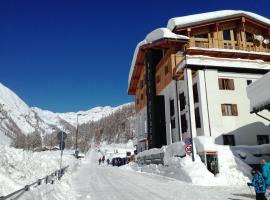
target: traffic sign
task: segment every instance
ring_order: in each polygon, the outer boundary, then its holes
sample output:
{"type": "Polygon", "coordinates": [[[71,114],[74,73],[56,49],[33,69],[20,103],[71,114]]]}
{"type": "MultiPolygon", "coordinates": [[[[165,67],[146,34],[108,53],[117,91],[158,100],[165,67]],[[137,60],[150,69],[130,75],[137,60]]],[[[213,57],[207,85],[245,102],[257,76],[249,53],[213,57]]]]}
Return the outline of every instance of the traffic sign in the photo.
{"type": "Polygon", "coordinates": [[[193,153],[192,152],[192,145],[185,145],[185,150],[187,154],[193,153]]]}
{"type": "Polygon", "coordinates": [[[60,142],[62,138],[62,132],[63,134],[63,139],[64,141],[67,137],[67,134],[65,132],[61,131],[57,134],[57,137],[60,142]]]}
{"type": "Polygon", "coordinates": [[[190,138],[186,138],[185,140],[185,144],[188,145],[192,145],[192,139],[190,138]]]}

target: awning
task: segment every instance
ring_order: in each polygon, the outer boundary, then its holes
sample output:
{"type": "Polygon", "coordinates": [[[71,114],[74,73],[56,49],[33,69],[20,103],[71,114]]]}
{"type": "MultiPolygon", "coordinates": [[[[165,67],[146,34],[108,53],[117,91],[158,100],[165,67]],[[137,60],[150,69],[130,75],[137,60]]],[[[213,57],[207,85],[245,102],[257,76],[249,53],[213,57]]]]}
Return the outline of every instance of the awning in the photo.
{"type": "Polygon", "coordinates": [[[258,112],[266,109],[270,111],[270,72],[269,72],[261,78],[256,81],[248,86],[247,89],[247,95],[250,100],[250,112],[252,113],[256,113],[258,112]]]}

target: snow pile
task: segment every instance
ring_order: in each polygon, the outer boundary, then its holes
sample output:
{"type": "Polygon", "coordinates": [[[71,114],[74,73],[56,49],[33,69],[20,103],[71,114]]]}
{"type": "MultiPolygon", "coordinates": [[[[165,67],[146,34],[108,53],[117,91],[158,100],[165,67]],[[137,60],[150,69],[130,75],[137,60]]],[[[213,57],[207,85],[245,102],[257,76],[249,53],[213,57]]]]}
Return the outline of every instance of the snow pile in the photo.
{"type": "Polygon", "coordinates": [[[253,83],[247,87],[247,95],[250,100],[250,111],[262,110],[265,107],[270,107],[270,92],[269,88],[270,76],[270,72],[268,72],[268,73],[258,80],[253,83]]]}
{"type": "MultiPolygon", "coordinates": [[[[59,169],[60,157],[60,152],[58,151],[34,152],[26,151],[19,149],[12,148],[5,146],[0,145],[0,180],[0,196],[5,195],[20,189],[26,185],[36,181],[37,179],[42,178],[46,176],[59,169]]],[[[76,164],[74,157],[71,154],[71,152],[64,152],[63,162],[62,166],[71,165],[71,167],[76,164]]]]}
{"type": "Polygon", "coordinates": [[[244,162],[242,160],[235,156],[232,150],[229,146],[218,145],[218,155],[219,169],[220,173],[218,175],[219,180],[220,179],[221,183],[226,183],[226,185],[244,185],[250,180],[251,176],[250,171],[251,171],[251,167],[244,162]]]}
{"type": "Polygon", "coordinates": [[[199,153],[202,152],[216,152],[218,149],[217,145],[214,142],[214,138],[205,136],[198,136],[194,138],[195,143],[197,152],[199,153]]]}
{"type": "Polygon", "coordinates": [[[170,145],[162,147],[161,149],[156,149],[143,152],[137,155],[140,156],[148,156],[152,154],[164,153],[164,165],[156,165],[152,164],[148,165],[140,165],[136,163],[131,163],[128,165],[121,168],[125,169],[157,174],[177,179],[183,181],[191,183],[195,185],[211,186],[230,185],[245,185],[249,181],[250,177],[250,172],[251,168],[240,159],[234,156],[232,151],[229,146],[215,145],[213,142],[212,138],[206,137],[197,137],[194,139],[197,152],[210,151],[217,151],[218,155],[219,169],[220,173],[215,176],[210,172],[197,154],[195,156],[195,160],[193,163],[191,156],[185,154],[184,146],[185,144],[181,142],[174,143],[170,145]]]}
{"type": "Polygon", "coordinates": [[[259,164],[262,159],[269,160],[270,160],[270,154],[269,156],[270,148],[270,144],[262,144],[264,145],[250,146],[243,145],[237,146],[232,146],[231,149],[233,151],[234,155],[240,159],[244,162],[248,164],[259,164]]]}

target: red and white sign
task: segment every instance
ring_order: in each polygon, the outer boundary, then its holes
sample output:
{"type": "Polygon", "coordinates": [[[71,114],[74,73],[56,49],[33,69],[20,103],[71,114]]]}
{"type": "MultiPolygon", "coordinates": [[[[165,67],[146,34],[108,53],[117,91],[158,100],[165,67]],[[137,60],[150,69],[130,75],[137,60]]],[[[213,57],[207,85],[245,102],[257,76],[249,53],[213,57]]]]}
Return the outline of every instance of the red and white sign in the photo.
{"type": "Polygon", "coordinates": [[[192,152],[192,145],[185,145],[185,150],[187,154],[193,153],[192,152]]]}

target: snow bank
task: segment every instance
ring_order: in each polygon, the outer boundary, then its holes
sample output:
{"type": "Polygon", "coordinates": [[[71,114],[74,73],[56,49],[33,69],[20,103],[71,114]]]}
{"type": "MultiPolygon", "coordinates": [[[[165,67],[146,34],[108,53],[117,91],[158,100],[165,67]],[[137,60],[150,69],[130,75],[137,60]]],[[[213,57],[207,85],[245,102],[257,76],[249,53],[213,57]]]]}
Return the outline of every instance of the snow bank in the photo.
{"type": "Polygon", "coordinates": [[[216,152],[218,149],[217,145],[214,142],[214,138],[212,137],[202,136],[198,136],[194,138],[195,143],[197,152],[199,153],[202,152],[216,152]]]}
{"type": "Polygon", "coordinates": [[[250,111],[261,110],[265,107],[270,107],[270,92],[269,88],[270,76],[270,72],[269,72],[261,78],[256,81],[247,87],[247,95],[250,100],[250,111]]]}
{"type": "MultiPolygon", "coordinates": [[[[26,185],[36,181],[37,179],[42,178],[58,169],[59,169],[60,157],[60,152],[58,151],[34,152],[26,151],[5,146],[0,145],[0,186],[0,196],[5,195],[22,188],[26,185]]],[[[63,160],[63,166],[76,164],[77,161],[75,159],[71,154],[72,153],[65,150],[63,160]]]]}
{"type": "Polygon", "coordinates": [[[125,169],[157,174],[173,178],[196,185],[211,186],[219,186],[223,185],[227,186],[232,185],[246,185],[250,178],[250,172],[251,168],[240,159],[234,156],[232,151],[229,146],[215,145],[212,138],[199,136],[194,139],[196,150],[197,152],[212,151],[217,151],[218,155],[219,169],[220,173],[215,176],[209,171],[207,169],[206,165],[202,162],[200,157],[196,154],[195,156],[195,160],[193,163],[191,156],[185,155],[184,145],[186,145],[182,142],[174,143],[170,145],[162,147],[161,149],[155,149],[147,151],[142,152],[138,155],[139,157],[152,155],[150,154],[164,153],[164,165],[157,165],[153,164],[147,165],[142,165],[135,163],[131,163],[121,168],[125,169]]]}

